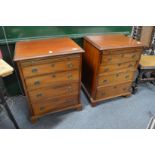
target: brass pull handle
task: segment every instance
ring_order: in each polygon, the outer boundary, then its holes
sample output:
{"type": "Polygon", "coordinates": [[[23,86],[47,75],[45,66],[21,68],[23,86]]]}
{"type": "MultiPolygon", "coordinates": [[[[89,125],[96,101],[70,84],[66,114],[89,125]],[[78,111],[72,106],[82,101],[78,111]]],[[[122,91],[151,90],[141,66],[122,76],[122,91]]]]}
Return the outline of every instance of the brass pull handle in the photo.
{"type": "Polygon", "coordinates": [[[54,62],[52,65],[51,63],[51,67],[55,67],[55,66],[54,62]]]}
{"type": "Polygon", "coordinates": [[[133,67],[132,63],[131,65],[130,63],[128,67],[133,67]]]}
{"type": "Polygon", "coordinates": [[[42,93],[40,93],[35,96],[37,97],[41,97],[42,95],[42,93]]]}
{"type": "Polygon", "coordinates": [[[104,79],[106,80],[103,80],[103,83],[107,83],[108,80],[104,79]]]}
{"type": "Polygon", "coordinates": [[[120,75],[117,73],[116,76],[117,77],[120,75]]]}
{"type": "Polygon", "coordinates": [[[125,77],[126,79],[129,78],[129,75],[126,75],[125,77]]]}
{"type": "Polygon", "coordinates": [[[136,57],[135,53],[133,56],[132,54],[132,58],[135,58],[136,57]]]}
{"type": "Polygon", "coordinates": [[[67,67],[68,65],[68,68],[72,68],[73,66],[73,64],[72,63],[68,63],[67,67]]]}
{"type": "Polygon", "coordinates": [[[54,78],[57,76],[54,74],[51,75],[53,79],[54,78]]]}
{"type": "Polygon", "coordinates": [[[121,54],[122,59],[124,56],[124,54],[121,54]]]}
{"type": "Polygon", "coordinates": [[[116,86],[112,87],[115,89],[118,87],[116,86]]]}
{"type": "Polygon", "coordinates": [[[40,107],[40,111],[46,110],[45,109],[45,107],[40,107]]]}
{"type": "Polygon", "coordinates": [[[40,85],[40,81],[36,81],[35,80],[34,85],[40,85]]]}
{"type": "Polygon", "coordinates": [[[105,72],[109,71],[109,68],[105,68],[104,70],[105,72]]]}
{"type": "Polygon", "coordinates": [[[39,70],[37,68],[32,68],[32,73],[35,73],[39,70]]]}
{"type": "Polygon", "coordinates": [[[69,74],[68,77],[68,79],[72,79],[72,74],[69,74]]]}
{"type": "Polygon", "coordinates": [[[101,95],[104,96],[107,94],[104,92],[102,92],[101,95]]]}

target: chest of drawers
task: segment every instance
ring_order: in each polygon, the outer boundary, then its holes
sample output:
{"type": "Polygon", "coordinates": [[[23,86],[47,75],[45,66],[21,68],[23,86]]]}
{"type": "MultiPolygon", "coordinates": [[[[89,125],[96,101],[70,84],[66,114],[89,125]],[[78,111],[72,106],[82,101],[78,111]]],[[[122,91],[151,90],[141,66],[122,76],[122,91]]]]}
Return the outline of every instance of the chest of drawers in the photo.
{"type": "Polygon", "coordinates": [[[129,96],[131,93],[131,85],[133,81],[136,69],[139,63],[140,58],[143,48],[142,44],[126,36],[120,34],[109,35],[89,36],[84,37],[84,47],[85,53],[83,53],[83,60],[82,79],[82,83],[84,90],[90,101],[94,107],[98,102],[120,96],[129,96]]]}
{"type": "Polygon", "coordinates": [[[29,107],[31,115],[31,121],[34,122],[40,117],[48,113],[61,111],[69,109],[74,109],[81,110],[82,106],[80,101],[81,69],[81,65],[82,57],[81,53],[84,52],[75,42],[68,38],[52,38],[54,39],[37,40],[33,41],[17,42],[15,49],[15,53],[14,60],[17,64],[25,93],[28,99],[29,107]]]}

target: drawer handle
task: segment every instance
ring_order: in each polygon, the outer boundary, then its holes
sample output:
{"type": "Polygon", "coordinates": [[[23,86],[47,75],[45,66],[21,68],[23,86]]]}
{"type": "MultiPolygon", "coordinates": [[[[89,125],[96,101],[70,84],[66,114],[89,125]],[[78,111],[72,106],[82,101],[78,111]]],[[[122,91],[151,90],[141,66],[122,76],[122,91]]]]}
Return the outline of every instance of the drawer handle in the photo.
{"type": "Polygon", "coordinates": [[[105,68],[104,70],[105,72],[109,71],[109,68],[105,68]]]}
{"type": "Polygon", "coordinates": [[[51,63],[51,67],[55,67],[55,66],[54,62],[52,65],[51,63]]]}
{"type": "Polygon", "coordinates": [[[54,74],[51,75],[53,79],[54,78],[57,76],[54,74]]]}
{"type": "Polygon", "coordinates": [[[129,75],[126,75],[125,78],[128,79],[129,77],[129,75]]]}
{"type": "Polygon", "coordinates": [[[36,81],[35,80],[34,85],[40,85],[40,81],[36,81]]]}
{"type": "Polygon", "coordinates": [[[42,93],[40,93],[35,96],[37,97],[41,97],[42,95],[42,93]]]}
{"type": "Polygon", "coordinates": [[[136,56],[137,55],[132,55],[132,58],[135,58],[136,56]]]}
{"type": "Polygon", "coordinates": [[[132,63],[131,65],[130,63],[128,67],[133,67],[132,63]]]}
{"type": "Polygon", "coordinates": [[[40,111],[46,110],[45,109],[45,107],[40,107],[40,111]]]}
{"type": "Polygon", "coordinates": [[[104,92],[102,92],[101,95],[104,96],[107,94],[104,92]]]}
{"type": "Polygon", "coordinates": [[[39,70],[37,68],[32,68],[32,73],[35,73],[39,70]]]}
{"type": "Polygon", "coordinates": [[[72,74],[69,74],[68,77],[68,79],[72,79],[73,75],[72,77],[72,74]]]}
{"type": "Polygon", "coordinates": [[[68,63],[67,67],[68,65],[68,68],[72,68],[73,66],[73,64],[72,63],[68,63]]]}
{"type": "Polygon", "coordinates": [[[120,75],[117,73],[116,76],[117,77],[120,75]]]}
{"type": "Polygon", "coordinates": [[[103,80],[103,83],[107,83],[108,80],[103,80]]]}

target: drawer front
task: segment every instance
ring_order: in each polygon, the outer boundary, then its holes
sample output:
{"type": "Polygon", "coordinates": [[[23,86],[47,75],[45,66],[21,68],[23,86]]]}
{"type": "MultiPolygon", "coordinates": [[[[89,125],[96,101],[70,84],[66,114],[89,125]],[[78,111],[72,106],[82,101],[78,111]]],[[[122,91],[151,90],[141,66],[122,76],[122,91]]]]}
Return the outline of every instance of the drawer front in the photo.
{"type": "Polygon", "coordinates": [[[61,97],[54,98],[50,100],[46,100],[37,104],[32,104],[33,111],[35,115],[39,115],[47,113],[58,110],[61,110],[62,108],[66,108],[70,106],[72,106],[76,104],[78,104],[78,95],[75,96],[61,97]]]}
{"type": "Polygon", "coordinates": [[[54,97],[62,95],[66,96],[71,95],[77,95],[79,92],[79,85],[78,83],[74,83],[70,84],[71,83],[65,83],[67,84],[57,85],[52,85],[52,86],[40,89],[33,90],[28,92],[30,99],[32,103],[36,103],[41,101],[48,100],[54,97]]]}
{"type": "Polygon", "coordinates": [[[132,81],[134,76],[134,72],[132,72],[125,70],[127,71],[122,72],[114,73],[116,74],[106,75],[102,75],[100,74],[98,78],[98,86],[103,86],[116,84],[128,81],[132,81]]]}
{"type": "Polygon", "coordinates": [[[104,65],[108,64],[121,63],[132,61],[138,61],[140,57],[141,53],[142,52],[133,52],[125,53],[125,52],[121,54],[115,54],[111,55],[113,54],[109,55],[111,54],[104,55],[103,53],[102,58],[102,64],[104,65]]]}
{"type": "Polygon", "coordinates": [[[114,64],[104,65],[100,65],[99,69],[99,73],[109,74],[109,73],[117,71],[116,72],[119,70],[127,69],[131,71],[134,71],[136,67],[137,63],[138,62],[133,61],[131,62],[122,63],[114,64]]]}
{"type": "Polygon", "coordinates": [[[66,55],[62,56],[57,56],[49,58],[39,58],[28,60],[24,60],[20,62],[21,66],[21,67],[25,67],[39,65],[53,63],[55,63],[63,61],[71,61],[73,59],[77,59],[75,58],[80,59],[80,54],[73,54],[75,55],[70,55],[64,56],[66,55]]]}
{"type": "Polygon", "coordinates": [[[114,85],[115,86],[101,87],[97,88],[96,99],[106,99],[121,95],[129,93],[131,93],[131,83],[122,83],[124,84],[114,85]]]}
{"type": "Polygon", "coordinates": [[[79,70],[71,70],[73,71],[63,72],[57,73],[53,73],[46,75],[35,77],[25,79],[25,82],[28,90],[31,90],[39,88],[46,87],[53,84],[63,84],[70,82],[78,82],[79,80],[79,70]]]}
{"type": "Polygon", "coordinates": [[[80,58],[78,57],[76,58],[66,60],[68,59],[66,59],[63,61],[50,62],[46,64],[40,64],[31,66],[23,67],[22,69],[24,76],[25,77],[29,77],[36,76],[44,74],[52,73],[53,72],[57,72],[66,71],[74,69],[79,69],[80,67],[80,58]]]}

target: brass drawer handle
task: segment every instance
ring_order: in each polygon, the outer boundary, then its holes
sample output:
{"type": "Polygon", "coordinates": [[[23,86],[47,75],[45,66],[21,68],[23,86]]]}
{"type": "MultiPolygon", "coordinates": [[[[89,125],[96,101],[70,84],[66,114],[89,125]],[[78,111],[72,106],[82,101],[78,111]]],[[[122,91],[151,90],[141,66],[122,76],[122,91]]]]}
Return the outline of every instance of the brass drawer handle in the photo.
{"type": "Polygon", "coordinates": [[[35,80],[34,85],[40,85],[40,81],[36,81],[35,80]]]}
{"type": "Polygon", "coordinates": [[[73,64],[72,63],[68,63],[67,67],[68,65],[68,68],[72,68],[73,66],[73,64]]]}
{"type": "Polygon", "coordinates": [[[42,93],[40,93],[35,96],[37,97],[41,97],[42,95],[42,93]]]}
{"type": "Polygon", "coordinates": [[[51,67],[55,67],[55,66],[54,62],[52,65],[51,63],[51,67]]]}
{"type": "Polygon", "coordinates": [[[117,72],[116,77],[119,77],[119,74],[117,72]]]}
{"type": "Polygon", "coordinates": [[[109,81],[105,79],[104,81],[103,79],[103,83],[107,83],[109,81]]]}
{"type": "Polygon", "coordinates": [[[37,68],[32,68],[32,73],[35,73],[39,70],[37,68]]]}
{"type": "Polygon", "coordinates": [[[45,107],[40,107],[40,111],[46,110],[45,109],[45,107]]]}
{"type": "Polygon", "coordinates": [[[128,75],[126,75],[125,78],[127,79],[131,76],[128,75]]]}
{"type": "Polygon", "coordinates": [[[105,68],[104,70],[105,72],[109,71],[109,68],[105,68]]]}
{"type": "Polygon", "coordinates": [[[68,79],[72,79],[73,78],[72,74],[69,74],[68,77],[68,79]]]}
{"type": "Polygon", "coordinates": [[[57,76],[54,74],[51,75],[53,79],[54,78],[57,76]]]}
{"type": "Polygon", "coordinates": [[[133,67],[133,65],[131,64],[129,64],[128,67],[133,67]]]}
{"type": "Polygon", "coordinates": [[[107,94],[104,92],[102,92],[101,95],[104,96],[107,94]]]}
{"type": "Polygon", "coordinates": [[[117,89],[117,86],[112,87],[115,89],[117,89]]]}
{"type": "Polygon", "coordinates": [[[135,53],[133,56],[132,54],[132,58],[135,58],[136,57],[135,53]]]}

